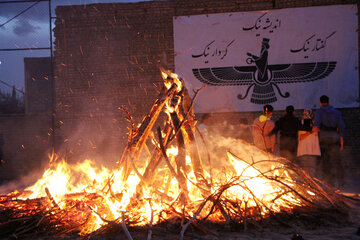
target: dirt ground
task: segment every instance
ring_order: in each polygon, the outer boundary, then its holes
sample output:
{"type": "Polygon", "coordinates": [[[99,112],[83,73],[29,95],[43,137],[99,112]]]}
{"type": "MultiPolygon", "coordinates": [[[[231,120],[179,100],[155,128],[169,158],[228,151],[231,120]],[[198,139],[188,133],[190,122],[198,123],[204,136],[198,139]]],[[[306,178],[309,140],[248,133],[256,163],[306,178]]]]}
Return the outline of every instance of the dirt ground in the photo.
{"type": "MultiPolygon", "coordinates": [[[[335,212],[330,212],[312,216],[310,215],[299,214],[283,215],[278,217],[278,219],[270,219],[256,226],[248,224],[246,232],[243,225],[233,226],[205,226],[217,235],[209,234],[205,234],[196,230],[189,228],[185,235],[184,239],[215,240],[253,240],[257,239],[268,240],[344,240],[360,240],[360,197],[356,196],[348,201],[351,207],[349,208],[348,215],[335,212]]],[[[180,239],[179,230],[168,228],[155,228],[151,239],[161,240],[180,239]]],[[[147,239],[147,231],[144,229],[129,229],[134,240],[147,239]]],[[[106,239],[127,239],[125,235],[120,233],[106,236],[106,239]]],[[[90,237],[95,240],[105,239],[104,235],[90,237]]]]}
{"type": "MultiPolygon", "coordinates": [[[[317,214],[295,213],[290,214],[286,213],[267,219],[255,224],[248,223],[245,231],[243,224],[227,226],[218,224],[214,225],[201,223],[203,227],[208,230],[208,233],[189,227],[185,233],[183,240],[283,240],[360,240],[360,194],[344,193],[344,196],[348,205],[346,212],[332,211],[317,214]]],[[[134,227],[128,229],[133,240],[171,240],[180,239],[180,233],[181,229],[178,224],[168,224],[166,225],[153,227],[150,239],[147,227],[134,227]]],[[[110,240],[120,239],[129,240],[120,225],[108,226],[86,237],[71,236],[53,237],[50,236],[38,238],[42,240],[77,240],[82,239],[101,240],[105,239],[110,240]]]]}

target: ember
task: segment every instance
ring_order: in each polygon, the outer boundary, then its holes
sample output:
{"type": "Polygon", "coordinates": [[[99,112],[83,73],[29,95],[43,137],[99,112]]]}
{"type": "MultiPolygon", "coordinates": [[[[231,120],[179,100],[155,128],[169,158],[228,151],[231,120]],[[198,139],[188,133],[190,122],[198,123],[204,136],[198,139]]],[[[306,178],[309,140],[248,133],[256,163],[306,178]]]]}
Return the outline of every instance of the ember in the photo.
{"type": "Polygon", "coordinates": [[[182,239],[189,225],[206,233],[212,233],[200,224],[206,221],[223,224],[238,223],[243,225],[245,230],[248,223],[258,221],[281,212],[292,212],[297,209],[311,212],[327,209],[342,209],[345,205],[341,196],[336,194],[324,183],[312,178],[296,165],[289,161],[266,153],[243,141],[221,137],[217,140],[219,149],[224,149],[223,155],[212,153],[214,162],[210,163],[200,158],[195,131],[195,121],[192,106],[200,89],[194,93],[193,100],[189,97],[181,79],[175,74],[163,70],[164,87],[149,112],[137,128],[130,114],[123,108],[131,125],[128,142],[116,169],[97,168],[90,159],[75,165],[68,165],[65,160],[59,159],[55,154],[50,157],[50,166],[36,183],[22,191],[16,191],[0,196],[0,227],[1,237],[25,237],[76,233],[81,236],[90,235],[107,227],[120,226],[126,234],[128,239],[132,239],[127,227],[142,226],[150,226],[148,239],[151,239],[151,227],[165,222],[177,222],[181,223],[180,239],[182,239]],[[157,128],[156,135],[151,131],[164,107],[168,117],[163,129],[157,128]],[[147,146],[148,139],[152,140],[153,146],[147,146]]]}

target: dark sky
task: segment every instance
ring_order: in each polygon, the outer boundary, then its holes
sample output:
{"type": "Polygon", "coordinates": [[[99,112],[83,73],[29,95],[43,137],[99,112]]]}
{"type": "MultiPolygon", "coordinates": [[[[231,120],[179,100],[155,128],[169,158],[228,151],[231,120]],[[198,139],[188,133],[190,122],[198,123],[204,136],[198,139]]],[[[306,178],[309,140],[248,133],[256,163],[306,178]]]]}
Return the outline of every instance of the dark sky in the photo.
{"type": "MultiPolygon", "coordinates": [[[[29,48],[46,48],[50,47],[49,36],[50,32],[49,27],[49,1],[15,3],[17,0],[13,0],[12,3],[1,3],[6,1],[0,0],[0,49],[29,48]]],[[[24,57],[46,57],[50,56],[50,50],[29,50],[25,51],[0,51],[0,90],[3,92],[11,92],[13,86],[20,91],[17,92],[21,95],[21,91],[25,92],[24,81],[24,57]]],[[[138,0],[51,0],[51,14],[55,18],[55,8],[59,5],[79,5],[99,3],[111,3],[116,2],[120,3],[131,2],[141,2],[138,0]]]]}

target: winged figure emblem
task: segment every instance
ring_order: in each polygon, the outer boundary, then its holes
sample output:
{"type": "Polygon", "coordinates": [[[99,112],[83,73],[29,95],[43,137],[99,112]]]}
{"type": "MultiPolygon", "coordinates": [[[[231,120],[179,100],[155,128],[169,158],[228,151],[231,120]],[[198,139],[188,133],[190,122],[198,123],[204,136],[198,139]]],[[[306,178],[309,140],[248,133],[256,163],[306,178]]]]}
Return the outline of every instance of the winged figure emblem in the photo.
{"type": "Polygon", "coordinates": [[[267,61],[269,45],[269,39],[263,38],[260,56],[256,56],[247,52],[248,58],[246,61],[250,66],[217,67],[211,68],[200,68],[192,69],[194,76],[200,81],[207,84],[217,86],[242,85],[247,85],[248,87],[244,96],[240,94],[238,96],[239,99],[245,99],[248,95],[252,87],[254,86],[250,101],[255,104],[266,104],[278,101],[274,89],[275,87],[277,89],[280,96],[286,98],[290,96],[289,92],[283,94],[277,84],[306,82],[315,81],[326,77],[336,68],[336,61],[304,63],[282,64],[268,65],[267,61]],[[254,63],[256,65],[250,65],[254,63]]]}

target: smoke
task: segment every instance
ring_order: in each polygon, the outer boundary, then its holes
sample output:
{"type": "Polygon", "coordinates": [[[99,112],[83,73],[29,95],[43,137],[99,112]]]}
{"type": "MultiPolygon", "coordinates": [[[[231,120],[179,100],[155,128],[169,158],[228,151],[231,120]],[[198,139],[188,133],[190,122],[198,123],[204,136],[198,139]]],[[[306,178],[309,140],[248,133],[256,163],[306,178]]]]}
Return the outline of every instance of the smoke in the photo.
{"type": "MultiPolygon", "coordinates": [[[[198,127],[200,134],[197,132],[197,141],[202,159],[204,165],[217,169],[224,169],[224,171],[231,171],[233,165],[229,162],[227,153],[229,152],[249,164],[265,160],[277,160],[279,157],[261,150],[252,144],[251,128],[247,121],[240,119],[241,121],[237,124],[231,124],[227,119],[220,119],[213,116],[210,117],[211,121],[208,125],[204,126],[204,124],[199,124],[198,127]]],[[[262,164],[256,164],[264,169],[269,169],[269,165],[262,166],[262,164]]]]}
{"type": "Polygon", "coordinates": [[[3,182],[0,186],[0,194],[7,194],[15,190],[19,190],[19,191],[23,190],[29,186],[33,185],[42,175],[43,173],[43,169],[37,169],[33,170],[29,173],[25,175],[23,175],[14,180],[4,183],[3,182]]]}

